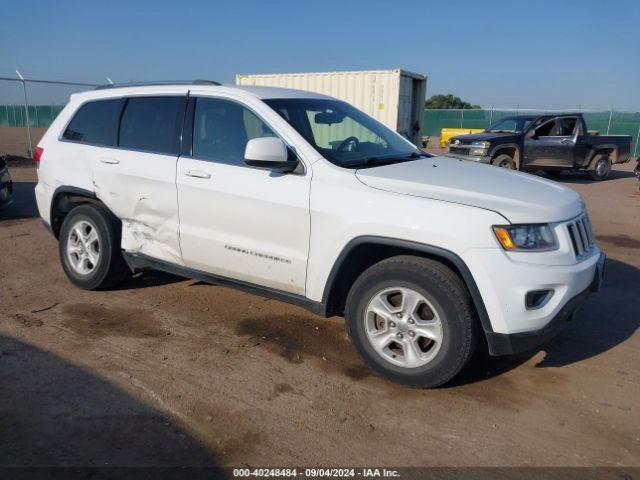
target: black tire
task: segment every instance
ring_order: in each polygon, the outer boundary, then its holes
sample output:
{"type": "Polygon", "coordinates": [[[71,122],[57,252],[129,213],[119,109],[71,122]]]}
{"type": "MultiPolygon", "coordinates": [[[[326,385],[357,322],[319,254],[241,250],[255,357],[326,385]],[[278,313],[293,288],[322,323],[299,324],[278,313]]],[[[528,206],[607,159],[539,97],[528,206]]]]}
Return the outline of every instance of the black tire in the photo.
{"type": "Polygon", "coordinates": [[[413,256],[396,256],[379,262],[362,273],[354,283],[348,295],[345,313],[346,326],[349,336],[357,351],[367,365],[381,376],[394,382],[416,388],[431,388],[441,386],[457,375],[473,354],[479,337],[478,323],[469,293],[462,281],[454,272],[437,261],[413,256]],[[394,365],[375,350],[367,336],[366,327],[366,311],[370,301],[382,290],[397,287],[411,289],[423,296],[434,306],[441,320],[443,335],[439,349],[435,355],[426,365],[410,368],[394,365]]]}
{"type": "Polygon", "coordinates": [[[502,168],[506,168],[512,170],[516,170],[516,165],[512,157],[506,154],[500,154],[492,160],[491,164],[498,167],[502,168]]]}
{"type": "Polygon", "coordinates": [[[611,171],[611,161],[609,156],[605,154],[599,154],[594,157],[591,163],[591,167],[587,172],[587,174],[591,180],[597,181],[601,181],[606,179],[609,175],[611,171]]]}
{"type": "Polygon", "coordinates": [[[64,271],[71,282],[82,289],[89,290],[107,289],[115,286],[125,280],[130,273],[129,269],[121,253],[121,224],[106,208],[91,204],[83,204],[72,209],[65,218],[60,230],[59,241],[59,250],[60,258],[64,271]],[[81,274],[73,266],[68,254],[68,247],[71,231],[79,222],[86,222],[95,228],[99,243],[99,254],[97,262],[89,273],[81,274]]]}

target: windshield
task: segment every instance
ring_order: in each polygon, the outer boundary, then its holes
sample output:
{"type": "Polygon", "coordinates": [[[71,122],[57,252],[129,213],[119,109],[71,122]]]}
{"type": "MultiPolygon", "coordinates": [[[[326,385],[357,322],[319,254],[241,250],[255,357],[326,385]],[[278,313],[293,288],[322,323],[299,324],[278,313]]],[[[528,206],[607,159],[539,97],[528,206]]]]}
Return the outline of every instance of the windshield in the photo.
{"type": "Polygon", "coordinates": [[[485,130],[485,132],[496,133],[519,133],[528,127],[531,122],[532,122],[533,118],[529,117],[508,117],[500,120],[485,130]]]}
{"type": "Polygon", "coordinates": [[[263,100],[290,124],[323,156],[336,165],[349,168],[378,165],[410,160],[421,157],[430,156],[403,139],[383,125],[345,102],[327,99],[313,99],[298,98],[294,99],[269,99],[263,100]]]}

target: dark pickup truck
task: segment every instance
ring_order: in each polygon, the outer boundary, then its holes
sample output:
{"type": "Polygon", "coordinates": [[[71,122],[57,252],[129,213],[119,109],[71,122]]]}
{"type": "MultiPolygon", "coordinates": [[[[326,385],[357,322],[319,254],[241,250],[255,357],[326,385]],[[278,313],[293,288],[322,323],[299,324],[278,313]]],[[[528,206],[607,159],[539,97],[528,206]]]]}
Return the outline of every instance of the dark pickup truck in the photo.
{"type": "Polygon", "coordinates": [[[482,133],[456,136],[452,138],[449,144],[449,156],[461,159],[486,163],[511,169],[528,171],[541,170],[552,176],[557,175],[566,170],[585,170],[592,180],[603,180],[608,177],[612,164],[629,162],[630,158],[632,139],[629,135],[599,135],[588,132],[583,116],[579,114],[564,114],[559,115],[519,116],[503,118],[482,133]]]}

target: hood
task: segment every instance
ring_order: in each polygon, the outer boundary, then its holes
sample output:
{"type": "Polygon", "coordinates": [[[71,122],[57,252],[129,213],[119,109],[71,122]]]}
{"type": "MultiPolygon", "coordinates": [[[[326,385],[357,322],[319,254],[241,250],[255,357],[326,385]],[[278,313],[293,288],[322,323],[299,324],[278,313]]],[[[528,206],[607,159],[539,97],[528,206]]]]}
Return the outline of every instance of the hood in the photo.
{"type": "Polygon", "coordinates": [[[584,210],[584,205],[578,193],[573,190],[558,183],[542,179],[536,176],[487,165],[444,157],[435,157],[413,161],[357,170],[356,177],[366,185],[380,190],[478,207],[499,213],[512,223],[543,223],[567,220],[576,216],[584,210]]]}
{"type": "Polygon", "coordinates": [[[460,140],[460,143],[464,145],[469,144],[475,141],[491,141],[492,139],[496,139],[517,138],[518,134],[514,133],[491,133],[485,132],[481,133],[460,135],[451,138],[452,144],[455,139],[460,140]]]}

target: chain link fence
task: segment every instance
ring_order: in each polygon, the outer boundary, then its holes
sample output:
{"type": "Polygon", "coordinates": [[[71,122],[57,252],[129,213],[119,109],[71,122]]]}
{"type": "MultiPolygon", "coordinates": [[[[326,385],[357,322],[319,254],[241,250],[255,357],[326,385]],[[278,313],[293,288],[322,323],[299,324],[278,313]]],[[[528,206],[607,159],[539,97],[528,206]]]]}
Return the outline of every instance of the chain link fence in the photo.
{"type": "Polygon", "coordinates": [[[32,127],[48,127],[53,121],[64,107],[64,105],[30,105],[26,111],[24,105],[17,105],[0,105],[0,126],[26,127],[27,123],[27,114],[28,112],[29,124],[32,127]]]}
{"type": "MultiPolygon", "coordinates": [[[[566,111],[534,109],[474,109],[470,110],[462,109],[424,109],[422,135],[430,137],[438,137],[443,128],[484,129],[504,117],[516,115],[535,115],[561,113],[566,111]]],[[[634,142],[634,157],[640,152],[640,112],[589,110],[582,110],[588,130],[604,135],[630,135],[634,142]]]]}
{"type": "Polygon", "coordinates": [[[0,77],[0,155],[14,157],[31,158],[33,149],[38,142],[48,126],[52,123],[68,101],[70,94],[96,87],[97,83],[74,82],[26,78],[16,71],[17,77],[0,77]]]}
{"type": "MultiPolygon", "coordinates": [[[[72,93],[97,87],[98,83],[90,83],[23,78],[17,71],[18,77],[0,77],[0,155],[20,155],[30,157],[33,147],[67,102],[72,93]]],[[[423,114],[422,135],[426,137],[438,137],[443,128],[485,129],[503,117],[521,114],[535,115],[549,113],[562,113],[558,110],[494,108],[490,109],[425,109],[423,114]]],[[[634,140],[633,156],[637,156],[640,151],[640,112],[592,110],[582,110],[588,130],[601,134],[630,135],[634,140]]]]}

